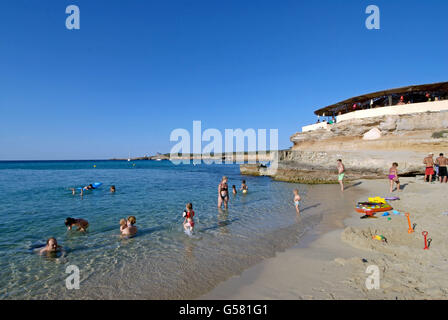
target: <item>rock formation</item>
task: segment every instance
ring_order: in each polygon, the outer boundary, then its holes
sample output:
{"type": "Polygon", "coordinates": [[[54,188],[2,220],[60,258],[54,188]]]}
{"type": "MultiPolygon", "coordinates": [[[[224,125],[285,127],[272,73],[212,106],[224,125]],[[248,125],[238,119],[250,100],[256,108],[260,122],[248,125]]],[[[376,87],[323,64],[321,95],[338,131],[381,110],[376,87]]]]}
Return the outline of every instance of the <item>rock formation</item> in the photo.
{"type": "Polygon", "coordinates": [[[268,175],[278,180],[308,183],[336,183],[336,159],[342,159],[347,171],[346,176],[349,180],[361,178],[385,178],[393,161],[398,163],[399,175],[410,175],[423,174],[424,170],[423,159],[428,152],[433,152],[436,156],[441,152],[448,154],[448,140],[445,136],[448,132],[448,112],[441,111],[400,115],[393,115],[370,118],[348,120],[331,125],[326,129],[296,133],[290,139],[293,144],[290,150],[279,151],[278,158],[271,161],[278,161],[276,170],[258,165],[241,165],[241,174],[268,175]]]}

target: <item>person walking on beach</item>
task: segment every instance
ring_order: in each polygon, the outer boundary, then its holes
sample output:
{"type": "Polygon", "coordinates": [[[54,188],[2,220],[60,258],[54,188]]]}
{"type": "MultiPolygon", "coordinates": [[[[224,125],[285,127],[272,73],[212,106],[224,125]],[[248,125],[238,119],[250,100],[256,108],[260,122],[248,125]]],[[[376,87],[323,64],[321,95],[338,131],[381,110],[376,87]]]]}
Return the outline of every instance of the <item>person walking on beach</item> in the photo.
{"type": "Polygon", "coordinates": [[[448,178],[447,169],[448,160],[446,157],[445,158],[443,153],[440,153],[438,158],[435,161],[435,163],[438,167],[438,173],[439,179],[441,183],[447,183],[448,178]]]}
{"type": "Polygon", "coordinates": [[[297,214],[300,214],[300,210],[299,205],[300,207],[300,202],[301,198],[299,194],[299,190],[298,189],[294,189],[293,191],[294,197],[294,203],[296,210],[297,214]]]}
{"type": "Polygon", "coordinates": [[[65,224],[68,228],[68,230],[71,230],[73,226],[77,227],[77,231],[80,231],[85,232],[89,225],[88,221],[83,219],[77,219],[69,217],[65,220],[65,224]]]}
{"type": "Polygon", "coordinates": [[[135,222],[136,224],[136,220],[135,216],[130,216],[127,218],[126,225],[124,228],[120,227],[121,234],[125,236],[132,236],[136,234],[137,232],[137,227],[134,226],[135,222]]]}
{"type": "Polygon", "coordinates": [[[341,190],[343,193],[344,189],[344,186],[343,181],[345,174],[345,168],[344,164],[343,164],[341,159],[338,159],[337,161],[338,177],[338,181],[340,185],[341,190]]]}
{"type": "Polygon", "coordinates": [[[425,163],[425,178],[424,176],[425,182],[432,182],[432,177],[434,174],[434,168],[433,153],[429,153],[427,157],[424,158],[423,163],[424,165],[425,163]],[[426,179],[429,177],[429,180],[426,179]]]}
{"type": "Polygon", "coordinates": [[[398,168],[398,163],[394,162],[389,170],[389,175],[390,189],[390,193],[394,192],[393,191],[393,186],[395,182],[397,186],[397,191],[400,191],[400,182],[398,178],[398,173],[397,166],[398,168]]]}
{"type": "Polygon", "coordinates": [[[228,190],[228,186],[227,181],[228,183],[228,178],[225,176],[223,176],[221,181],[218,187],[218,208],[221,208],[223,203],[226,210],[228,207],[229,194],[228,190]]]}

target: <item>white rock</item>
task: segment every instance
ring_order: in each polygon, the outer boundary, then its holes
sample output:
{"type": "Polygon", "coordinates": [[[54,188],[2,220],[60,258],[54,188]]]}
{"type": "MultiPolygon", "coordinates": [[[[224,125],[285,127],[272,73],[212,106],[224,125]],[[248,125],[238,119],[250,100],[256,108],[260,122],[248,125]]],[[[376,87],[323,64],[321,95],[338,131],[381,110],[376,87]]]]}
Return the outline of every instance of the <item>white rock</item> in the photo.
{"type": "Polygon", "coordinates": [[[365,140],[375,140],[381,138],[381,132],[377,127],[373,128],[364,134],[362,139],[365,140]]]}

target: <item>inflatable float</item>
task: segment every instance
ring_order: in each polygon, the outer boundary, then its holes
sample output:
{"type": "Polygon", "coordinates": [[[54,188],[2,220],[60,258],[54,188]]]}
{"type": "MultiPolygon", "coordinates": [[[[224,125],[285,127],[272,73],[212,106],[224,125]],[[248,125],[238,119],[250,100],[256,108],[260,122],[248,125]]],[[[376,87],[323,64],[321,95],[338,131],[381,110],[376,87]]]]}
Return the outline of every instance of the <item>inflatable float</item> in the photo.
{"type": "Polygon", "coordinates": [[[372,215],[375,213],[380,212],[384,212],[389,211],[393,209],[388,203],[365,202],[360,202],[356,205],[355,209],[357,212],[366,214],[367,215],[372,215]]]}
{"type": "Polygon", "coordinates": [[[81,187],[77,188],[78,190],[82,190],[83,188],[85,192],[86,191],[91,190],[99,188],[102,184],[103,183],[98,183],[98,182],[96,183],[92,183],[92,185],[93,189],[88,189],[84,189],[84,187],[81,187]]]}

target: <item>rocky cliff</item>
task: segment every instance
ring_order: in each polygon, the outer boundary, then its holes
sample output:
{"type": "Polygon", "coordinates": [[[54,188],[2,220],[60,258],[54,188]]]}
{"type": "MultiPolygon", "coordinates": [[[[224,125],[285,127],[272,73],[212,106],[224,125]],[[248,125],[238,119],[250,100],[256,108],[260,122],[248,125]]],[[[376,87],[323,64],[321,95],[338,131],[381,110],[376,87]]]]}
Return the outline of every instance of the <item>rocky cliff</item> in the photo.
{"type": "Polygon", "coordinates": [[[397,162],[400,175],[415,175],[424,173],[423,159],[430,151],[437,155],[441,152],[448,154],[448,112],[429,112],[403,115],[393,115],[370,118],[348,120],[314,131],[296,133],[290,137],[293,144],[290,150],[286,150],[278,152],[278,162],[275,169],[258,165],[241,165],[242,174],[267,175],[279,180],[309,183],[336,183],[336,159],[342,159],[347,171],[346,177],[350,180],[361,178],[384,178],[387,174],[392,162],[397,162]]]}

